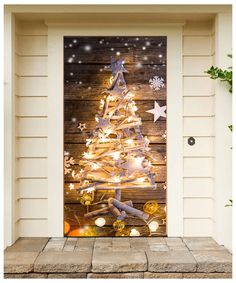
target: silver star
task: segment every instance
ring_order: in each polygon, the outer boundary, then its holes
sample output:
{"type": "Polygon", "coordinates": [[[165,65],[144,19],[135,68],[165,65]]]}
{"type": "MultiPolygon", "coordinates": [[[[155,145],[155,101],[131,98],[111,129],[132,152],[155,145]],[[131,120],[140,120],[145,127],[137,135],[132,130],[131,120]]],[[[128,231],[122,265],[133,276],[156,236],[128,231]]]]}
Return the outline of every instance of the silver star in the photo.
{"type": "Polygon", "coordinates": [[[85,123],[83,124],[84,123],[79,123],[78,127],[77,128],[81,130],[81,133],[85,128],[86,130],[86,124],[85,123]]]}
{"type": "Polygon", "coordinates": [[[145,157],[128,157],[126,162],[121,165],[122,168],[128,170],[128,175],[130,175],[134,173],[135,171],[139,171],[143,169],[142,163],[143,163],[145,157]]]}
{"type": "Polygon", "coordinates": [[[154,114],[154,122],[155,122],[161,117],[166,117],[166,112],[165,114],[166,108],[166,106],[164,106],[160,107],[158,103],[155,100],[154,104],[154,108],[145,112],[149,113],[154,114]]]}

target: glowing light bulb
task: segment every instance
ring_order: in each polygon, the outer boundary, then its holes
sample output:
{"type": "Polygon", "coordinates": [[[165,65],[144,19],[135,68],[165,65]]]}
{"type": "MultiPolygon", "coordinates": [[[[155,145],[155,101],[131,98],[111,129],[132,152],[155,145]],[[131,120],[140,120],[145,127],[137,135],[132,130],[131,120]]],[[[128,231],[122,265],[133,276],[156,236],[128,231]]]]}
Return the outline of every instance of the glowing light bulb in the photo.
{"type": "Polygon", "coordinates": [[[100,166],[95,163],[93,163],[91,167],[92,167],[92,170],[97,170],[100,166]]]}
{"type": "Polygon", "coordinates": [[[120,153],[118,152],[114,152],[112,155],[112,157],[116,160],[118,160],[120,157],[120,153]]]}
{"type": "Polygon", "coordinates": [[[157,221],[151,221],[148,225],[149,228],[151,232],[153,232],[157,231],[157,230],[159,227],[159,225],[157,221]]]}
{"type": "Polygon", "coordinates": [[[137,106],[133,106],[133,111],[137,111],[138,110],[137,106]]]}
{"type": "Polygon", "coordinates": [[[105,225],[106,221],[104,218],[100,217],[101,218],[97,218],[95,221],[95,224],[99,227],[103,227],[105,225]]]}
{"type": "Polygon", "coordinates": [[[87,152],[84,152],[83,154],[84,158],[89,159],[92,157],[91,153],[87,152]]]}
{"type": "Polygon", "coordinates": [[[128,117],[127,121],[130,122],[132,121],[132,117],[130,117],[132,116],[128,117]]]}
{"type": "Polygon", "coordinates": [[[130,236],[140,236],[140,232],[134,228],[132,230],[131,228],[130,236]]]}
{"type": "Polygon", "coordinates": [[[132,145],[133,144],[133,140],[132,139],[128,139],[127,141],[126,139],[126,142],[128,145],[132,145]]]}
{"type": "Polygon", "coordinates": [[[141,183],[145,181],[146,177],[139,177],[141,178],[137,178],[137,181],[141,183]]]}
{"type": "Polygon", "coordinates": [[[167,209],[165,205],[164,209],[165,213],[167,209]]]}
{"type": "Polygon", "coordinates": [[[117,177],[113,177],[113,182],[118,183],[120,182],[120,178],[116,176],[117,177]]]}
{"type": "Polygon", "coordinates": [[[103,99],[100,100],[100,105],[103,107],[105,103],[103,99]]]}

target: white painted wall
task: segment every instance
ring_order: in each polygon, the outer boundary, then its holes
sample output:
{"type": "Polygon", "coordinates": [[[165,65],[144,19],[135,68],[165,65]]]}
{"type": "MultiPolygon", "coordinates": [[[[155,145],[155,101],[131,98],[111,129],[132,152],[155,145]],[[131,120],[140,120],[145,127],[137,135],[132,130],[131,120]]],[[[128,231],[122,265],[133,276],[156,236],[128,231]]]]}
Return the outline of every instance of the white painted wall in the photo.
{"type": "MultiPolygon", "coordinates": [[[[188,21],[183,28],[183,72],[182,76],[183,82],[182,104],[183,108],[182,118],[183,126],[182,138],[183,158],[183,208],[181,220],[183,227],[181,227],[184,236],[214,236],[220,243],[230,247],[230,223],[231,211],[222,207],[231,195],[230,170],[230,164],[231,153],[229,149],[231,137],[225,126],[230,124],[231,115],[230,110],[230,98],[218,84],[214,84],[204,73],[213,62],[225,67],[226,61],[224,55],[230,49],[229,15],[221,15],[216,22],[216,28],[209,22],[200,22],[188,21]],[[196,140],[196,144],[192,147],[187,144],[188,136],[193,136],[196,140]],[[228,164],[223,172],[219,161],[222,156],[228,164]],[[219,112],[221,103],[223,106],[223,110],[227,112],[226,119],[222,119],[219,112]],[[221,225],[223,217],[227,218],[223,226],[226,233],[222,233],[221,225]],[[227,184],[227,188],[222,195],[222,183],[227,184]],[[227,41],[226,47],[219,43],[227,41]],[[221,138],[227,136],[226,142],[221,138]]],[[[16,218],[12,223],[16,230],[15,237],[22,236],[49,236],[48,210],[53,211],[48,201],[49,190],[48,185],[48,159],[51,160],[48,142],[48,115],[53,109],[53,104],[48,105],[49,100],[48,81],[48,33],[47,26],[41,21],[22,22],[16,23],[16,43],[15,47],[17,68],[15,74],[16,89],[9,90],[14,92],[13,100],[16,100],[15,116],[16,124],[16,144],[13,148],[12,154],[17,158],[15,165],[16,175],[13,179],[16,185],[6,184],[10,187],[15,187],[16,203],[14,207],[16,218]]],[[[51,124],[50,131],[54,130],[51,124]]]]}

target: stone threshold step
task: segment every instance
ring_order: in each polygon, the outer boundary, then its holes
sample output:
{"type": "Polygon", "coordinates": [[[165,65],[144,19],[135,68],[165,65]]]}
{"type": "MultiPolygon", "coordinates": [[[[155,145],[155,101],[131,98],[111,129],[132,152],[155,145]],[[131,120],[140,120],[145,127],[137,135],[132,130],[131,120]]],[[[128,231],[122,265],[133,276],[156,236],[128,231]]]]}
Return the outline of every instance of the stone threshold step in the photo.
{"type": "Polygon", "coordinates": [[[160,274],[182,274],[202,274],[223,273],[232,273],[232,256],[224,247],[220,246],[211,238],[95,238],[53,238],[49,239],[41,238],[24,238],[18,240],[14,245],[6,249],[4,255],[4,270],[5,274],[34,274],[49,274],[48,277],[64,273],[69,273],[64,276],[73,276],[71,274],[86,274],[91,277],[96,276],[106,276],[103,274],[124,274],[143,273],[147,276],[160,276],[160,274]]]}
{"type": "Polygon", "coordinates": [[[4,275],[5,279],[13,278],[11,279],[24,278],[52,278],[56,279],[65,278],[97,278],[97,279],[101,278],[120,279],[124,278],[131,279],[149,279],[153,278],[159,279],[157,278],[165,279],[170,278],[168,279],[174,278],[179,279],[184,278],[213,279],[220,279],[224,278],[231,279],[232,277],[232,273],[162,273],[140,272],[134,272],[132,273],[48,273],[28,273],[14,274],[9,273],[4,275]]]}

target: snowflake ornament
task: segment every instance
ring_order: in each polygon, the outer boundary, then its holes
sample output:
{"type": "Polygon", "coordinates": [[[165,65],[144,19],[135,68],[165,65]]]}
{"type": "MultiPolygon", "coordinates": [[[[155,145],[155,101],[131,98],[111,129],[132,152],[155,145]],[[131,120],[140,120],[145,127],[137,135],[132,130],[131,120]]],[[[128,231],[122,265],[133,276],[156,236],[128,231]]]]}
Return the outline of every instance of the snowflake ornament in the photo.
{"type": "Polygon", "coordinates": [[[65,175],[70,173],[72,170],[70,167],[75,164],[75,162],[73,158],[73,157],[65,156],[64,159],[64,173],[65,175]]]}
{"type": "Polygon", "coordinates": [[[150,86],[153,90],[159,90],[165,86],[164,81],[164,79],[158,76],[154,76],[153,78],[149,80],[150,86]]]}

